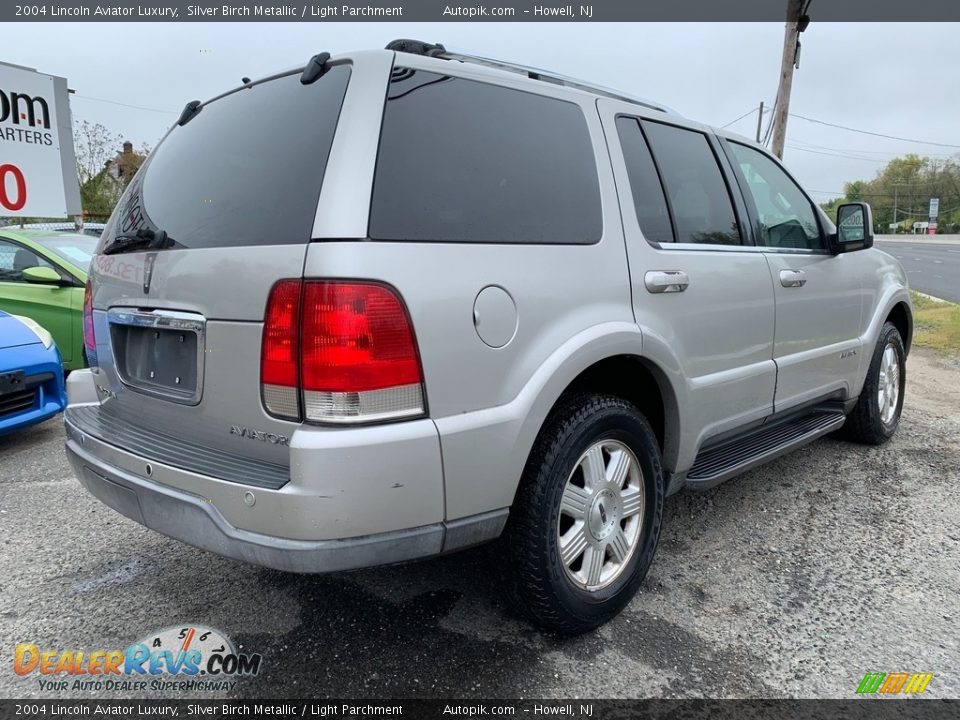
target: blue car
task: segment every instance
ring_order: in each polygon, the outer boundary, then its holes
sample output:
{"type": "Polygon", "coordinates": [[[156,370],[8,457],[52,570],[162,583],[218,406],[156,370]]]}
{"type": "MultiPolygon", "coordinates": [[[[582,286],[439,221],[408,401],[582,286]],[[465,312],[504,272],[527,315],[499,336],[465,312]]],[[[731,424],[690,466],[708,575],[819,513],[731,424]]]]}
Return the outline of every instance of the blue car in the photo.
{"type": "Polygon", "coordinates": [[[0,435],[4,435],[25,427],[41,422],[63,411],[66,403],[61,357],[51,335],[33,320],[0,311],[0,435]]]}

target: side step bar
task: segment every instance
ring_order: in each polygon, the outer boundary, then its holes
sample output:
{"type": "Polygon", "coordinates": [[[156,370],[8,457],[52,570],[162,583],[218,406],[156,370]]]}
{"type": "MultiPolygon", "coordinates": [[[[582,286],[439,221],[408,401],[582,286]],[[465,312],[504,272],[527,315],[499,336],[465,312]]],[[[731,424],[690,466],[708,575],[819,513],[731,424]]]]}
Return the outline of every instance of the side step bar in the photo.
{"type": "Polygon", "coordinates": [[[787,453],[841,427],[845,420],[845,415],[838,410],[817,410],[811,413],[756,430],[744,436],[701,450],[686,478],[691,487],[708,488],[787,453]]]}

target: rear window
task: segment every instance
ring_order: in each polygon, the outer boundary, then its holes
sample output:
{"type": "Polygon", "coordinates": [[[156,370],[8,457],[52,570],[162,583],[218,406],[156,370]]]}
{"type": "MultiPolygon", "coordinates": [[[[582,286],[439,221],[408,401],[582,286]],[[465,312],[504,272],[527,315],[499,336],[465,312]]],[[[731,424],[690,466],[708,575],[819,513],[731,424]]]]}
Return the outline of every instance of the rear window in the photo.
{"type": "Polygon", "coordinates": [[[305,243],[309,241],[326,165],[350,72],[348,66],[335,66],[313,84],[301,85],[299,72],[239,90],[209,104],[183,126],[175,128],[151,154],[141,172],[134,178],[103,234],[104,240],[142,228],[165,231],[178,247],[194,248],[305,243]]]}
{"type": "Polygon", "coordinates": [[[596,165],[585,116],[576,104],[489,84],[396,67],[389,89],[376,168],[370,219],[370,235],[373,239],[454,242],[589,244],[599,241],[602,231],[601,203],[596,165]]]}

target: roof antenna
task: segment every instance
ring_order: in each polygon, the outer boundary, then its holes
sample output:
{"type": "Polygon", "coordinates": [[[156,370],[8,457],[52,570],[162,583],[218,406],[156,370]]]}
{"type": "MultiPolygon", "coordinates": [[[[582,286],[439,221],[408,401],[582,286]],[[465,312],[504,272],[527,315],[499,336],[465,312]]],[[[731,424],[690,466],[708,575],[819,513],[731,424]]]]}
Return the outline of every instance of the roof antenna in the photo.
{"type": "Polygon", "coordinates": [[[251,81],[252,80],[248,77],[242,77],[241,80],[244,85],[248,85],[251,81]]]}
{"type": "Polygon", "coordinates": [[[311,84],[321,77],[327,70],[326,64],[331,56],[329,52],[322,52],[310,58],[301,75],[300,82],[305,85],[311,84]]]}
{"type": "Polygon", "coordinates": [[[187,103],[182,112],[177,122],[177,125],[183,126],[199,113],[202,108],[202,103],[198,100],[194,100],[187,103]]]}

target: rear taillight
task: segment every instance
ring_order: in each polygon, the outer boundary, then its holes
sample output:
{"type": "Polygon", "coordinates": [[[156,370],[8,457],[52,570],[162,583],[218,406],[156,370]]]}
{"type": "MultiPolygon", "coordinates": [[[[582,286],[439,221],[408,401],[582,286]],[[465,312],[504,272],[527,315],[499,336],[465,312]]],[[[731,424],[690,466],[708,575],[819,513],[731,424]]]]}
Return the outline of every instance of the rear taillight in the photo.
{"type": "Polygon", "coordinates": [[[96,346],[93,313],[93,293],[90,280],[88,279],[85,288],[83,310],[83,335],[84,347],[88,365],[91,367],[97,367],[96,346]]]}
{"type": "Polygon", "coordinates": [[[275,284],[268,301],[264,328],[261,372],[264,404],[272,414],[299,420],[298,398],[302,403],[303,417],[309,421],[343,423],[387,420],[421,415],[425,410],[422,373],[413,328],[403,302],[391,288],[379,284],[335,281],[287,280],[275,284]]]}
{"type": "Polygon", "coordinates": [[[273,288],[267,303],[262,343],[261,382],[263,402],[268,411],[278,416],[299,420],[299,337],[300,327],[299,318],[302,283],[298,280],[286,280],[278,282],[273,288]]]}

